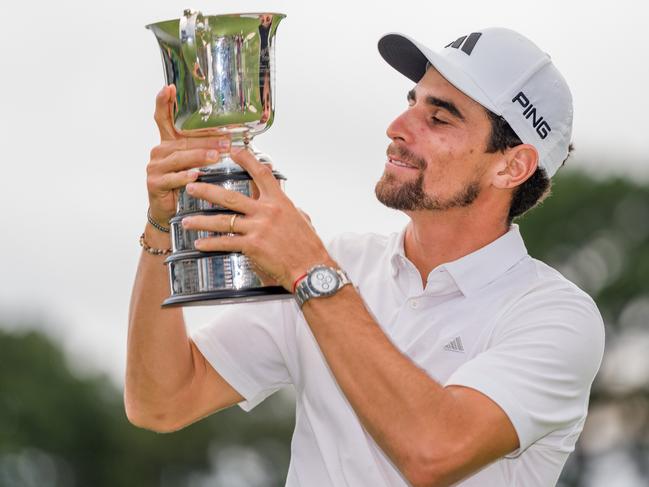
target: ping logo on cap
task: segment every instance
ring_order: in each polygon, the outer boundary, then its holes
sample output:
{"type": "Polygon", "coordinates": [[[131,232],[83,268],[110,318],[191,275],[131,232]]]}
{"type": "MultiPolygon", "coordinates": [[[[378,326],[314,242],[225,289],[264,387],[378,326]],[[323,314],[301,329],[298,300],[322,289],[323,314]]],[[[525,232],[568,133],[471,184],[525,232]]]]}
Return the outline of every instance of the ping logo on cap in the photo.
{"type": "Polygon", "coordinates": [[[468,55],[470,55],[482,34],[475,32],[467,36],[462,36],[450,43],[445,46],[445,48],[452,47],[450,48],[460,49],[468,55]]]}
{"type": "Polygon", "coordinates": [[[518,102],[523,109],[523,114],[525,118],[529,120],[531,116],[532,125],[541,139],[545,139],[551,131],[551,128],[541,115],[537,120],[537,109],[529,100],[527,96],[521,91],[512,99],[512,103],[518,102]]]}

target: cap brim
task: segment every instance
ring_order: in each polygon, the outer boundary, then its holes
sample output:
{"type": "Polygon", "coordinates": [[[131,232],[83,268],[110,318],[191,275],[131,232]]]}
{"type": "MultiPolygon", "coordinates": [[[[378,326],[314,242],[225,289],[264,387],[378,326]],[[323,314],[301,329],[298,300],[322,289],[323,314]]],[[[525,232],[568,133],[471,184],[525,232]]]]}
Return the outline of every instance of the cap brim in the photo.
{"type": "Polygon", "coordinates": [[[399,72],[411,80],[416,83],[424,76],[429,61],[426,57],[413,41],[402,35],[394,33],[390,33],[383,36],[378,43],[378,48],[379,52],[386,62],[399,72]]]}
{"type": "Polygon", "coordinates": [[[378,43],[379,52],[386,62],[399,72],[417,84],[426,72],[428,64],[432,65],[445,79],[458,89],[471,98],[496,114],[501,115],[500,111],[493,102],[475,82],[472,78],[450,61],[405,35],[398,33],[390,33],[383,36],[378,43]]]}

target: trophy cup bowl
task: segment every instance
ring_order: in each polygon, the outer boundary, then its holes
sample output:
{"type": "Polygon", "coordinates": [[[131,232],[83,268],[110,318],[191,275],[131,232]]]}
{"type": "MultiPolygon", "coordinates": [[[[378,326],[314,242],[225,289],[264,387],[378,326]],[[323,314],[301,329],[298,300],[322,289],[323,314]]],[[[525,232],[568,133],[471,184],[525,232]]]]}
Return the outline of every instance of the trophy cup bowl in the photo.
{"type": "MultiPolygon", "coordinates": [[[[285,15],[277,13],[242,13],[206,16],[199,12],[185,10],[181,18],[146,25],[156,36],[161,52],[166,83],[176,85],[176,96],[173,118],[176,131],[182,135],[191,137],[230,136],[232,147],[248,147],[262,163],[270,163],[270,158],[252,147],[252,138],[270,128],[274,118],[274,41],[277,27],[285,15]]],[[[216,304],[286,298],[292,296],[283,287],[266,282],[246,255],[234,252],[201,252],[194,249],[194,239],[220,235],[213,232],[185,231],[180,223],[184,216],[191,214],[233,214],[232,210],[192,197],[182,187],[178,192],[176,216],[171,219],[172,255],[164,262],[168,265],[172,295],[163,302],[163,306],[216,304]]],[[[228,153],[222,153],[218,162],[201,168],[198,181],[218,185],[254,198],[258,196],[258,189],[249,174],[233,161],[228,153]]],[[[282,186],[285,179],[278,171],[272,171],[282,186]]]]}

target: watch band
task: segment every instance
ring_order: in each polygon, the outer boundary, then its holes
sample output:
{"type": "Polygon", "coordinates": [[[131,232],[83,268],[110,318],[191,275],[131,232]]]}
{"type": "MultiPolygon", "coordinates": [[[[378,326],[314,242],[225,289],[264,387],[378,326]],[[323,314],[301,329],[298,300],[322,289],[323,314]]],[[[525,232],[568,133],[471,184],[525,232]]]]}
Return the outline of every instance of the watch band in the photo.
{"type": "Polygon", "coordinates": [[[336,293],[343,287],[351,282],[347,275],[343,270],[323,265],[316,265],[309,270],[304,277],[297,283],[295,291],[295,298],[300,308],[309,300],[313,298],[332,296],[336,293]],[[311,278],[319,272],[331,276],[335,274],[337,278],[337,285],[328,290],[318,289],[311,285],[311,278]]]}

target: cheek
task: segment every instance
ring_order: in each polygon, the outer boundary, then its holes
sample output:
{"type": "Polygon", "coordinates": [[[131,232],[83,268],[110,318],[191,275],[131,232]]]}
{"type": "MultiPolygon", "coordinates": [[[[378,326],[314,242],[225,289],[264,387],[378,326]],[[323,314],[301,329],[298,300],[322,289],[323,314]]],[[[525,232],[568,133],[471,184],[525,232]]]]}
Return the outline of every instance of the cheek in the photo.
{"type": "Polygon", "coordinates": [[[474,180],[478,169],[476,165],[479,154],[476,148],[465,145],[462,140],[457,140],[446,137],[439,137],[434,147],[429,147],[428,167],[424,177],[424,188],[426,192],[441,196],[454,194],[465,186],[468,181],[474,180]]]}
{"type": "Polygon", "coordinates": [[[437,139],[435,144],[428,147],[427,155],[429,155],[428,162],[428,179],[432,182],[443,179],[446,179],[459,169],[462,164],[462,157],[457,145],[454,140],[442,136],[437,139]]]}

